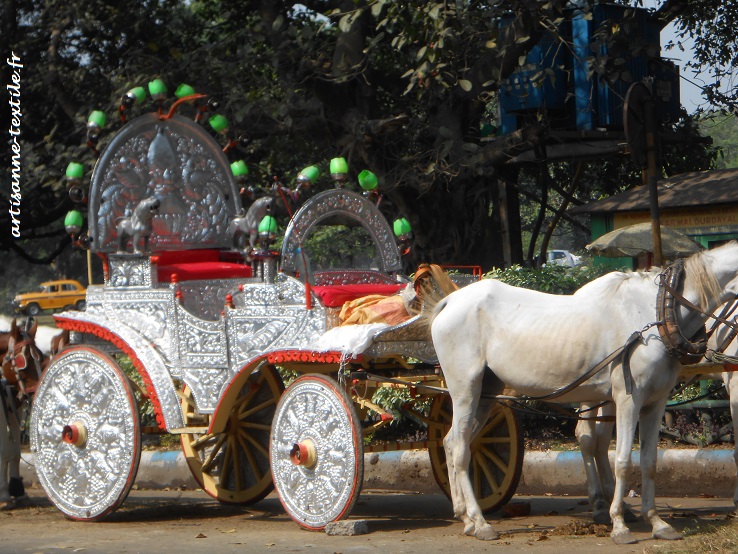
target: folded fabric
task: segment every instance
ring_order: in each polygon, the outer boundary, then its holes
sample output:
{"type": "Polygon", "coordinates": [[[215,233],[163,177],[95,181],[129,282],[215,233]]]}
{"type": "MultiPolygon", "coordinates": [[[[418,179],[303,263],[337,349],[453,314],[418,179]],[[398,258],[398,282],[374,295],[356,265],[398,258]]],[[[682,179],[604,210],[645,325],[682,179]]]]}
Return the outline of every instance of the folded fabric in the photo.
{"type": "Polygon", "coordinates": [[[373,339],[377,332],[388,327],[386,324],[371,324],[367,325],[355,325],[343,327],[335,327],[329,330],[319,338],[316,347],[316,351],[338,351],[345,355],[350,356],[361,354],[366,348],[372,344],[373,339]]]}
{"type": "Polygon", "coordinates": [[[398,295],[391,296],[375,295],[370,295],[344,303],[339,316],[342,325],[381,323],[389,325],[396,325],[410,318],[402,297],[398,295]]]}

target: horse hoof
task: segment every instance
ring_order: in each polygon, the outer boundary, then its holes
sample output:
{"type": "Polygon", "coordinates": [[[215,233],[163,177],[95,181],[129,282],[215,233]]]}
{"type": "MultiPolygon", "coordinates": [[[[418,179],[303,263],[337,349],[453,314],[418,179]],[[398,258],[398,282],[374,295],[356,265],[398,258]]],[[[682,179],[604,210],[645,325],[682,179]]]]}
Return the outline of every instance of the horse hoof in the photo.
{"type": "Polygon", "coordinates": [[[499,539],[499,533],[494,530],[491,526],[488,525],[479,529],[478,529],[474,536],[479,540],[487,541],[499,539]]]}
{"type": "Polygon", "coordinates": [[[618,545],[633,544],[637,542],[635,537],[629,530],[625,530],[616,533],[614,530],[611,534],[611,537],[614,543],[618,545]]]}
{"type": "Polygon", "coordinates": [[[15,508],[15,502],[12,500],[7,500],[9,501],[4,501],[0,502],[0,511],[4,511],[9,510],[15,508]]]}
{"type": "Polygon", "coordinates": [[[472,523],[470,523],[465,526],[464,530],[464,534],[468,536],[475,536],[475,525],[472,523]]]}
{"type": "Polygon", "coordinates": [[[669,526],[658,530],[654,530],[652,533],[653,538],[663,540],[680,540],[684,538],[682,534],[675,530],[673,527],[669,526]]]}
{"type": "Polygon", "coordinates": [[[594,512],[593,517],[594,523],[604,525],[611,525],[612,521],[607,511],[600,512],[594,512]]]}

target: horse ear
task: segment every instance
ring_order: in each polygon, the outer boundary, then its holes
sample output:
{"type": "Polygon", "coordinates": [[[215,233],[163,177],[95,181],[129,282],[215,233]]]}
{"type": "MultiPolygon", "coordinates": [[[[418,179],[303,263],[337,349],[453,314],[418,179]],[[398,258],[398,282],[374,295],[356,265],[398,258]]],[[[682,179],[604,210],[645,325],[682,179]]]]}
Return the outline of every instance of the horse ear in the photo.
{"type": "Polygon", "coordinates": [[[15,318],[13,318],[11,324],[10,332],[13,334],[17,331],[17,323],[15,318]]]}
{"type": "Polygon", "coordinates": [[[33,320],[33,323],[29,330],[27,331],[30,337],[31,338],[35,338],[35,335],[37,331],[38,326],[38,322],[35,320],[33,320]]]}

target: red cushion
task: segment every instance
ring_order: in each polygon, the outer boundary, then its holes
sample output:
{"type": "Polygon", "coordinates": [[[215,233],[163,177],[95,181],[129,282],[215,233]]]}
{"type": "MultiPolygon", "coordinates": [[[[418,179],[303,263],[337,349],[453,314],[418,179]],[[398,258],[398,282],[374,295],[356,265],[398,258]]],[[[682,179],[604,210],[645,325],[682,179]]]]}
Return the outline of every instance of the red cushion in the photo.
{"type": "Polygon", "coordinates": [[[220,259],[220,254],[218,250],[208,249],[195,249],[189,250],[166,251],[157,253],[152,256],[152,262],[162,265],[219,261],[220,259]]]}
{"type": "Polygon", "coordinates": [[[159,282],[170,282],[173,274],[176,274],[178,281],[215,279],[240,278],[248,278],[252,277],[252,270],[250,266],[225,262],[201,262],[199,263],[186,263],[162,265],[158,265],[158,278],[159,282]]]}
{"type": "Polygon", "coordinates": [[[364,284],[321,286],[313,286],[312,290],[326,307],[341,307],[345,302],[370,295],[377,294],[389,296],[395,294],[405,286],[401,284],[364,284]]]}

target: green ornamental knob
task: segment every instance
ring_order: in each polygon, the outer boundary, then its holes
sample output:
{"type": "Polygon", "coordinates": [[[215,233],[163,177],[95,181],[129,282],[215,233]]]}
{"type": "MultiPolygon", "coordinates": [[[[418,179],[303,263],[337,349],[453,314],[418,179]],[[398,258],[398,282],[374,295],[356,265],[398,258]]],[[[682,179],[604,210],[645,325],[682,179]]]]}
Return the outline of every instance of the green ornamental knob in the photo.
{"type": "Polygon", "coordinates": [[[157,78],[150,82],[148,84],[149,93],[154,100],[161,100],[165,98],[167,94],[167,90],[166,86],[162,80],[157,78]]]}
{"type": "Polygon", "coordinates": [[[195,95],[195,89],[191,86],[182,82],[177,88],[174,95],[178,98],[182,98],[188,96],[195,95]]]}
{"type": "Polygon", "coordinates": [[[243,160],[239,160],[231,163],[231,168],[233,175],[237,177],[244,176],[248,175],[249,171],[246,164],[243,160]]]}
{"type": "Polygon", "coordinates": [[[340,158],[335,158],[330,161],[330,171],[331,175],[344,174],[348,173],[348,167],[345,158],[339,157],[340,158]]]}
{"type": "Polygon", "coordinates": [[[378,180],[376,175],[372,172],[368,170],[364,170],[359,174],[358,179],[359,183],[362,189],[369,191],[374,190],[377,186],[378,180]]]}
{"type": "Polygon", "coordinates": [[[71,180],[79,180],[83,177],[84,173],[84,168],[83,164],[75,162],[70,162],[66,169],[66,177],[71,180]]]}
{"type": "Polygon", "coordinates": [[[412,231],[411,225],[406,218],[400,218],[395,220],[393,226],[394,233],[396,236],[401,238],[408,237],[412,231]]]}
{"type": "Polygon", "coordinates": [[[88,128],[93,128],[97,130],[101,129],[105,126],[107,118],[105,113],[103,111],[95,110],[89,115],[88,120],[88,128]]]}
{"type": "Polygon", "coordinates": [[[130,89],[127,94],[131,95],[139,105],[141,103],[145,100],[146,93],[144,88],[140,86],[130,89]]]}
{"type": "Polygon", "coordinates": [[[309,166],[300,171],[297,178],[298,181],[307,181],[313,183],[318,179],[320,173],[318,168],[315,166],[309,166]]]}
{"type": "Polygon", "coordinates": [[[225,133],[228,129],[228,122],[227,118],[220,114],[215,114],[210,117],[209,121],[210,125],[215,131],[219,133],[225,133]]]}
{"type": "Polygon", "coordinates": [[[276,220],[272,215],[266,215],[262,220],[259,225],[258,230],[260,236],[267,236],[276,235],[278,228],[276,220]]]}
{"type": "Polygon", "coordinates": [[[81,231],[83,224],[83,217],[81,213],[77,210],[70,210],[66,216],[64,222],[65,229],[67,233],[76,235],[81,231]]]}

